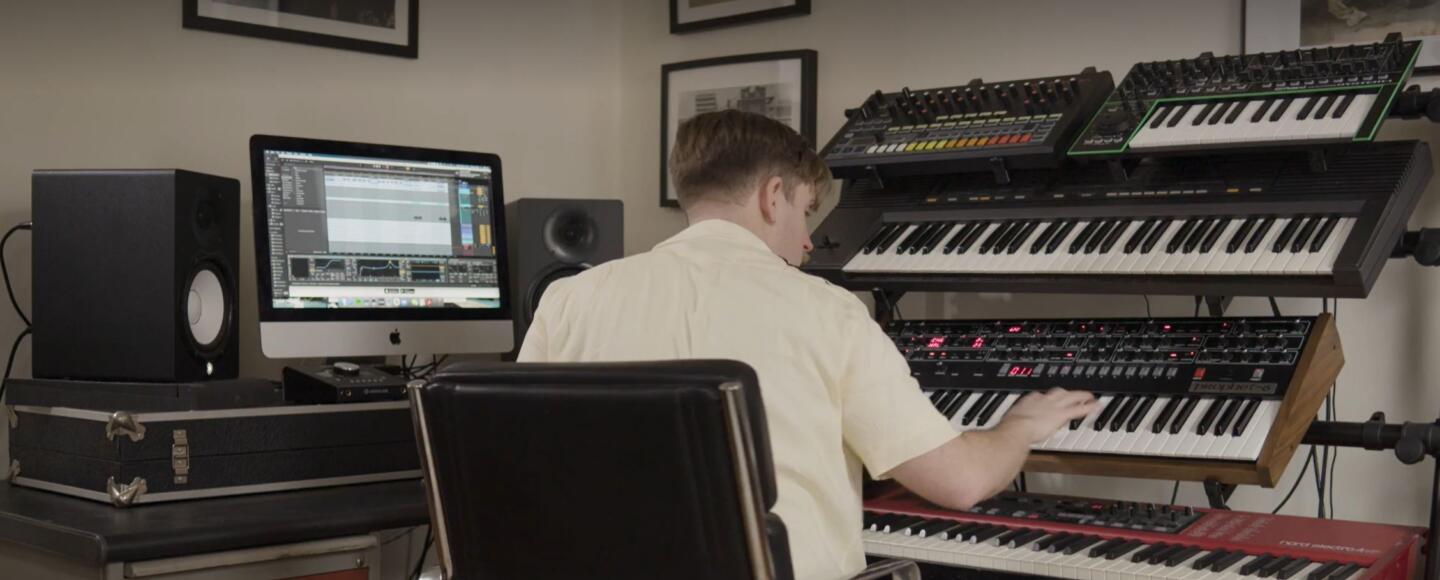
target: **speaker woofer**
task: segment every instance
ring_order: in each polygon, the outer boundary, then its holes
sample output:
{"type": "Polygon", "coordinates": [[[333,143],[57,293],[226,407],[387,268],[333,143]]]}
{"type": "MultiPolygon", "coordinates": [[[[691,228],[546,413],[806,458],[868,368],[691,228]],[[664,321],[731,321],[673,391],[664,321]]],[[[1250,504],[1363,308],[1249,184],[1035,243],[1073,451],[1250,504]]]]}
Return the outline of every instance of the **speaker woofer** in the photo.
{"type": "Polygon", "coordinates": [[[578,208],[561,208],[549,215],[542,228],[545,246],[557,259],[570,264],[580,264],[591,260],[596,248],[598,225],[590,213],[578,208]]]}
{"type": "Polygon", "coordinates": [[[199,266],[186,284],[184,309],[189,341],[196,352],[207,357],[222,352],[233,317],[234,306],[225,272],[214,263],[206,262],[199,266]]]}

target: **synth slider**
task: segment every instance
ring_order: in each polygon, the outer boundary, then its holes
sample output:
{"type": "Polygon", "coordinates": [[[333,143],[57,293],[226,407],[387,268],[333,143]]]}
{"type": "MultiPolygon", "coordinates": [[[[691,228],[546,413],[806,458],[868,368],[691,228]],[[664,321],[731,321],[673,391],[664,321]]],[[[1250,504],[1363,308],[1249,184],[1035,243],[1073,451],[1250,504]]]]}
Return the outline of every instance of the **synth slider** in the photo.
{"type": "Polygon", "coordinates": [[[973,175],[846,181],[840,203],[816,230],[817,247],[804,268],[839,285],[856,290],[1054,292],[1365,297],[1394,248],[1432,172],[1428,146],[1418,141],[1355,144],[1333,159],[1327,172],[1315,174],[1299,156],[1279,154],[1156,159],[1138,166],[1127,180],[1115,182],[1101,165],[1019,173],[1011,184],[1000,186],[973,175]]]}
{"type": "Polygon", "coordinates": [[[1056,387],[1094,392],[1100,404],[1093,414],[1068,424],[1047,441],[1033,446],[1026,470],[1170,479],[1205,480],[1273,486],[1278,481],[1343,364],[1343,353],[1330,314],[1315,317],[1247,318],[1105,319],[896,321],[884,327],[935,407],[961,432],[994,427],[1023,395],[1056,387]]]}
{"type": "Polygon", "coordinates": [[[1400,34],[1393,34],[1380,43],[1219,57],[1206,53],[1192,59],[1146,62],[1134,65],[1071,148],[1070,156],[1113,156],[1119,154],[1195,153],[1220,149],[1304,145],[1329,145],[1372,140],[1412,71],[1419,52],[1419,41],[1400,41],[1400,34]]]}
{"type": "Polygon", "coordinates": [[[893,557],[918,561],[926,579],[970,578],[977,571],[1077,579],[1256,579],[1343,580],[1359,578],[1399,580],[1417,575],[1424,529],[1377,524],[1119,501],[1005,492],[964,512],[942,509],[896,488],[866,500],[862,533],[865,553],[873,557],[893,557]]]}
{"type": "Polygon", "coordinates": [[[1003,173],[1009,168],[1051,168],[1059,166],[1070,143],[1114,88],[1111,74],[1090,68],[1073,75],[990,83],[976,79],[965,85],[913,91],[907,87],[891,94],[876,90],[858,107],[847,111],[848,121],[820,153],[835,175],[842,178],[878,175],[906,175],[995,170],[1003,173]]]}

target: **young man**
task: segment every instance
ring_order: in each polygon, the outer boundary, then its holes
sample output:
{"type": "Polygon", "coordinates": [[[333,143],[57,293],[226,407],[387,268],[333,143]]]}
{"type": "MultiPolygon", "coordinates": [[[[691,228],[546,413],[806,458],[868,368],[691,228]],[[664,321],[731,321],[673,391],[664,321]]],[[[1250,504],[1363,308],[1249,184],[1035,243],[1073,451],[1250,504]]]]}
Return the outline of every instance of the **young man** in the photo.
{"type": "Polygon", "coordinates": [[[827,168],[805,141],[787,126],[759,115],[728,111],[698,115],[681,125],[670,159],[670,170],[690,226],[646,253],[611,262],[550,286],[519,353],[520,362],[560,362],[722,358],[747,362],[757,373],[764,400],[779,492],[775,510],[787,524],[796,579],[841,579],[864,568],[861,534],[861,465],[880,478],[891,478],[936,503],[963,510],[1005,488],[1018,472],[1032,443],[1045,440],[1069,420],[1087,415],[1096,406],[1090,394],[1057,390],[1020,399],[995,429],[958,435],[918,388],[905,361],[854,294],[796,269],[812,247],[805,219],[833,183],[827,168]]]}

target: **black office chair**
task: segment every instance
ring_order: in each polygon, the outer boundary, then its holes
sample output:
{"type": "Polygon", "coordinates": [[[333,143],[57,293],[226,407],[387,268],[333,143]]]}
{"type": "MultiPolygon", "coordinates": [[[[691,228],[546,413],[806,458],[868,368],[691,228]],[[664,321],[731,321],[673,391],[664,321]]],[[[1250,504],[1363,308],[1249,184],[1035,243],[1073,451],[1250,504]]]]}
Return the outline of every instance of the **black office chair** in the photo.
{"type": "MultiPolygon", "coordinates": [[[[426,385],[413,385],[410,390],[441,577],[469,579],[640,579],[787,580],[793,578],[784,524],[768,510],[776,503],[776,485],[758,383],[751,367],[735,361],[707,360],[634,363],[518,364],[492,363],[450,365],[426,385]]],[[[854,579],[920,578],[914,562],[892,560],[875,564],[854,579]]]]}

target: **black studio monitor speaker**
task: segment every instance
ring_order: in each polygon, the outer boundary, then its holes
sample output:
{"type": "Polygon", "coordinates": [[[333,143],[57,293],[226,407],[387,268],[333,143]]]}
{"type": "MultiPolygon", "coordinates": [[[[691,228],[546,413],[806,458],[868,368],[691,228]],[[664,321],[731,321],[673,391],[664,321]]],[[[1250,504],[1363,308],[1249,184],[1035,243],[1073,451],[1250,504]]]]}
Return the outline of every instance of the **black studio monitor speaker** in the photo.
{"type": "Polygon", "coordinates": [[[518,351],[546,288],[555,280],[574,275],[601,263],[623,257],[623,203],[619,200],[526,198],[506,204],[506,225],[508,230],[514,325],[516,336],[515,344],[518,351]]]}
{"type": "Polygon", "coordinates": [[[239,181],[180,170],[98,170],[94,171],[36,171],[32,177],[33,247],[33,375],[38,378],[179,382],[235,378],[239,371],[237,284],[239,260],[239,181]]]}

